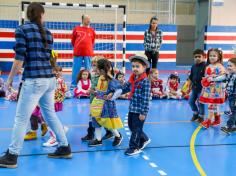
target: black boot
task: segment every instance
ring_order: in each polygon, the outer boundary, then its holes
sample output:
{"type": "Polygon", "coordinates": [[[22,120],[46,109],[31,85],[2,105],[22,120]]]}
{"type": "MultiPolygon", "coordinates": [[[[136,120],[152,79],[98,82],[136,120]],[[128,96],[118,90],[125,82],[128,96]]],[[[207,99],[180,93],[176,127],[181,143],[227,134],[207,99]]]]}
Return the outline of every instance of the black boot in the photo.
{"type": "Polygon", "coordinates": [[[50,158],[63,158],[68,159],[72,158],[71,150],[70,145],[66,146],[62,146],[58,147],[54,153],[49,153],[48,156],[50,158]]]}
{"type": "Polygon", "coordinates": [[[199,118],[198,114],[193,114],[193,118],[192,116],[191,121],[195,121],[199,118]]]}
{"type": "Polygon", "coordinates": [[[89,122],[89,126],[87,130],[88,134],[87,132],[87,135],[81,138],[82,141],[88,141],[93,140],[94,136],[95,129],[92,125],[92,122],[89,122]]]}
{"type": "Polygon", "coordinates": [[[0,167],[5,168],[16,168],[17,166],[17,161],[18,155],[10,154],[8,149],[6,153],[4,156],[0,157],[0,167]]]}
{"type": "Polygon", "coordinates": [[[120,135],[120,137],[116,137],[115,135],[115,138],[112,144],[112,146],[119,146],[121,143],[123,139],[123,135],[122,137],[121,133],[119,133],[120,135]]]}
{"type": "Polygon", "coordinates": [[[102,140],[106,140],[110,139],[114,137],[113,133],[109,130],[105,128],[106,132],[106,133],[102,138],[102,140]]]}
{"type": "Polygon", "coordinates": [[[89,147],[93,147],[102,145],[102,140],[100,140],[100,141],[96,139],[94,140],[89,141],[88,145],[89,147]]]}

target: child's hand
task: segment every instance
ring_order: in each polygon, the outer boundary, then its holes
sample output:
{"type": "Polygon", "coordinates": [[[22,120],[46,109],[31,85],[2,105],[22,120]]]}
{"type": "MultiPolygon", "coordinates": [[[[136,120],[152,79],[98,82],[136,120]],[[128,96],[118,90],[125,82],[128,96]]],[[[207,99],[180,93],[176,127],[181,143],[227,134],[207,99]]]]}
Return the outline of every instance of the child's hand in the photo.
{"type": "Polygon", "coordinates": [[[104,99],[107,100],[111,100],[111,99],[113,95],[113,93],[109,93],[108,95],[104,95],[104,99]]]}
{"type": "Polygon", "coordinates": [[[142,121],[146,120],[145,119],[145,115],[140,114],[139,119],[142,121]]]}
{"type": "Polygon", "coordinates": [[[213,81],[213,77],[207,77],[207,80],[208,82],[212,82],[213,81]]]}
{"type": "Polygon", "coordinates": [[[90,89],[87,91],[91,94],[94,94],[95,92],[95,90],[94,89],[90,89]]]}

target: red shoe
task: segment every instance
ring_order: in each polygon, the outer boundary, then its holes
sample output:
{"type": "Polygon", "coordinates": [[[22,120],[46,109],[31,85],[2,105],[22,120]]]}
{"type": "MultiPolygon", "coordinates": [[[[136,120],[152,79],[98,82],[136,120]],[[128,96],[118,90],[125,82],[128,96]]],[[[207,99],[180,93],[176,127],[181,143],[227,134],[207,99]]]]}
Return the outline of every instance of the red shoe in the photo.
{"type": "Polygon", "coordinates": [[[212,126],[216,126],[220,125],[221,121],[220,115],[215,115],[215,118],[214,122],[211,123],[212,126]]]}
{"type": "Polygon", "coordinates": [[[209,119],[207,119],[201,123],[201,126],[207,129],[207,127],[208,129],[211,123],[211,120],[209,119]]]}

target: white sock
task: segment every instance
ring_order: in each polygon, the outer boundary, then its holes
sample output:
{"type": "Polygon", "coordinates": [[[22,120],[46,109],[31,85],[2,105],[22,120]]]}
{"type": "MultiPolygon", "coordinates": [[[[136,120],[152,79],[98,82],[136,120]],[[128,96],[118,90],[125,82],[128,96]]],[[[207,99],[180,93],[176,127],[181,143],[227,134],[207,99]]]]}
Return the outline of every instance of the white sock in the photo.
{"type": "Polygon", "coordinates": [[[101,141],[102,137],[102,132],[101,128],[95,128],[95,132],[96,138],[98,141],[101,141]]]}
{"type": "Polygon", "coordinates": [[[120,137],[120,132],[119,134],[118,130],[114,129],[112,130],[113,134],[117,137],[120,137]]]}

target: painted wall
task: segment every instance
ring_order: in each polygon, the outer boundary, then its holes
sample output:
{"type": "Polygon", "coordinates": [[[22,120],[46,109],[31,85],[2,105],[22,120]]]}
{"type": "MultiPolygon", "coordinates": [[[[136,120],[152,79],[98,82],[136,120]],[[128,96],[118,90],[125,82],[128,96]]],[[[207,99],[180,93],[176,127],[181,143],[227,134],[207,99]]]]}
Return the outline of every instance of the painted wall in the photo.
{"type": "MultiPolygon", "coordinates": [[[[122,62],[122,28],[119,24],[116,37],[117,39],[117,44],[114,44],[115,35],[114,34],[114,24],[92,24],[91,26],[95,28],[97,35],[95,49],[95,55],[103,55],[107,58],[113,61],[116,57],[118,62],[122,62]]],[[[52,31],[54,38],[54,48],[59,54],[58,62],[65,68],[64,70],[70,71],[72,66],[73,50],[70,42],[71,34],[73,27],[80,23],[56,22],[49,22],[45,25],[52,31]]],[[[8,21],[2,20],[0,23],[0,67],[5,71],[9,71],[12,62],[14,58],[14,53],[13,49],[15,41],[14,38],[14,30],[18,25],[18,21],[8,21]]],[[[176,45],[177,29],[175,25],[159,25],[159,27],[163,32],[163,43],[161,47],[160,54],[160,62],[176,62],[176,45]]],[[[144,32],[148,27],[148,25],[142,25],[127,24],[126,43],[126,59],[132,54],[139,52],[144,52],[143,42],[144,36],[144,32]]]]}
{"type": "Polygon", "coordinates": [[[217,5],[214,5],[214,0],[210,0],[212,1],[211,10],[211,20],[209,25],[229,26],[236,26],[236,16],[235,12],[236,4],[236,0],[222,0],[223,4],[218,6],[217,5]]]}

